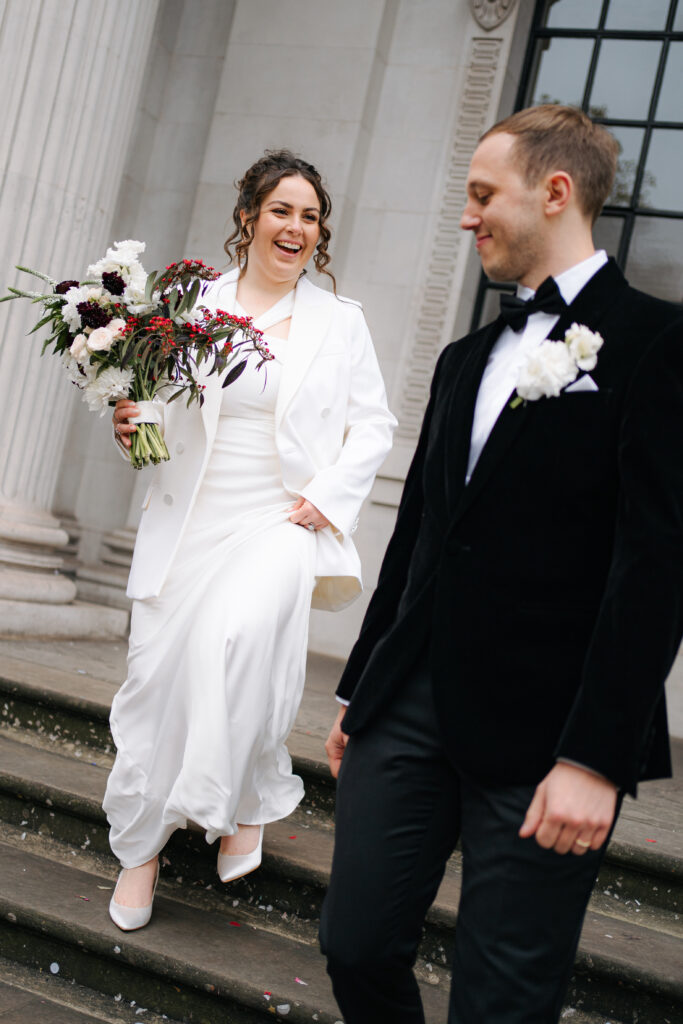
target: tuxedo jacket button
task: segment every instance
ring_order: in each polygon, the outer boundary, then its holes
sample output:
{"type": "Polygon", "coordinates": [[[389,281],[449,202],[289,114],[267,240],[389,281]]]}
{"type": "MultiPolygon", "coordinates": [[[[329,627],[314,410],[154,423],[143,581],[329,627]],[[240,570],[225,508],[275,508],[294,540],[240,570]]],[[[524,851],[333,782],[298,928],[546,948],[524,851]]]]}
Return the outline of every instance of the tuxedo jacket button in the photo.
{"type": "Polygon", "coordinates": [[[172,495],[167,493],[163,497],[163,501],[166,505],[170,506],[172,505],[174,500],[172,495]]]}
{"type": "Polygon", "coordinates": [[[330,413],[330,408],[326,407],[321,410],[320,416],[324,419],[328,417],[330,413]]]}
{"type": "Polygon", "coordinates": [[[185,451],[185,446],[183,442],[177,442],[175,450],[177,454],[181,454],[185,451]]]}

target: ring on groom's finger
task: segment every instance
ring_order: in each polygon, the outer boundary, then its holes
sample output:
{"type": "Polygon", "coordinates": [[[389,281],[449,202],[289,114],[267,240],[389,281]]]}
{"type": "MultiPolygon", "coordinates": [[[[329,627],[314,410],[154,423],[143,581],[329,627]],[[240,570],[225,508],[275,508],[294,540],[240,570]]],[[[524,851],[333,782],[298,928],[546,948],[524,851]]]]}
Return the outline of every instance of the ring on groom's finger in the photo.
{"type": "Polygon", "coordinates": [[[578,846],[586,849],[590,848],[591,843],[587,841],[577,838],[574,843],[578,846]]]}
{"type": "Polygon", "coordinates": [[[310,531],[315,531],[315,526],[313,523],[309,523],[308,525],[307,523],[307,529],[310,531]]]}

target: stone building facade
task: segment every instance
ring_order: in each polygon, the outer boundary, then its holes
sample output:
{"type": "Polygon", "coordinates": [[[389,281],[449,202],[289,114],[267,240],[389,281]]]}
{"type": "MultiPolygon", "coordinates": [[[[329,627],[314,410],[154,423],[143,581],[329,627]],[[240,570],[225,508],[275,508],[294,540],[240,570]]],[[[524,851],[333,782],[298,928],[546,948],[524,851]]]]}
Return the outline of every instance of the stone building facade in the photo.
{"type": "MultiPolygon", "coordinates": [[[[0,137],[4,168],[0,198],[0,284],[18,284],[14,263],[38,267],[56,276],[79,277],[114,239],[137,238],[148,243],[143,262],[149,270],[183,256],[198,257],[223,270],[236,177],[267,148],[291,147],[322,170],[333,198],[333,264],[340,292],[363,302],[399,425],[396,443],[365,506],[357,535],[367,594],[343,614],[313,613],[310,647],[341,657],[349,650],[375,581],[421,420],[433,365],[441,348],[490,313],[493,291],[481,283],[478,258],[459,226],[468,161],[482,130],[518,106],[547,99],[581,103],[612,126],[622,143],[621,191],[599,224],[599,236],[637,282],[679,302],[683,294],[676,203],[665,169],[672,151],[683,153],[677,115],[656,118],[683,80],[683,17],[674,0],[653,0],[642,26],[635,0],[230,0],[0,0],[0,74],[6,106],[0,137]],[[647,32],[648,56],[630,59],[628,86],[608,83],[641,32],[647,32]],[[633,93],[631,108],[616,110],[625,90],[633,93]],[[653,251],[666,270],[653,276],[653,251]]],[[[133,474],[110,442],[110,420],[91,415],[52,361],[39,358],[40,344],[24,337],[34,311],[14,302],[0,306],[0,631],[70,636],[122,635],[126,627],[125,581],[148,472],[133,474]]],[[[670,682],[674,730],[683,736],[683,671],[670,682]]]]}

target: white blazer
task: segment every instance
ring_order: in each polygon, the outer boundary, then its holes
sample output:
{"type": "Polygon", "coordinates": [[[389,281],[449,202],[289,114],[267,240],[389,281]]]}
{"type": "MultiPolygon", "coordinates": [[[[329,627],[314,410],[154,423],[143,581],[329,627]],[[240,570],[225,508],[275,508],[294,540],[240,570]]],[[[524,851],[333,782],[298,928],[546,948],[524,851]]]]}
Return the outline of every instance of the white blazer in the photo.
{"type": "MultiPolygon", "coordinates": [[[[312,606],[334,610],[347,606],[362,590],[360,561],[351,537],[356,527],[359,510],[391,445],[391,436],[397,422],[388,409],[384,384],[364,316],[358,304],[333,296],[302,277],[296,287],[294,306],[275,412],[276,440],[284,485],[294,501],[301,495],[318,508],[333,525],[317,532],[316,583],[312,606]]],[[[144,499],[127,591],[131,598],[142,599],[159,596],[187,523],[208,462],[217,427],[222,394],[217,375],[205,378],[204,405],[187,407],[181,398],[169,405],[154,403],[171,458],[154,469],[154,479],[144,499]]],[[[236,268],[209,285],[202,301],[207,307],[233,311],[239,273],[236,268]]]]}

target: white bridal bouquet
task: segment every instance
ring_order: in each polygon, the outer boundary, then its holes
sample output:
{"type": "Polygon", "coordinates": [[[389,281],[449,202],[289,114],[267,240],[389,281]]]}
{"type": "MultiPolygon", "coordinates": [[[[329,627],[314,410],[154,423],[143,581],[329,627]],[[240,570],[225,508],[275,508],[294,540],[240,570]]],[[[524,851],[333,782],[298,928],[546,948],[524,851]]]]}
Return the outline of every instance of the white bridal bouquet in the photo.
{"type": "MultiPolygon", "coordinates": [[[[188,406],[196,399],[202,405],[204,388],[197,380],[200,364],[209,362],[208,374],[222,373],[231,362],[235,364],[224,377],[223,388],[238,378],[252,353],[258,356],[257,370],[272,358],[259,330],[253,327],[250,318],[238,318],[220,310],[211,311],[200,303],[208,282],[215,280],[220,274],[196,259],[171,264],[162,272],[146,273],[138,258],[146,243],[129,240],[115,243],[100,260],[88,267],[85,281],[67,280],[58,282],[44,274],[22,266],[16,268],[44,281],[50,289],[40,292],[10,288],[0,302],[25,297],[41,307],[43,314],[30,333],[49,325],[50,334],[43,346],[43,353],[52,345],[70,379],[80,390],[90,409],[103,413],[120,398],[149,402],[163,389],[164,399],[171,402],[186,393],[188,406]]],[[[157,424],[139,423],[131,438],[130,460],[135,469],[170,458],[157,424]]]]}

